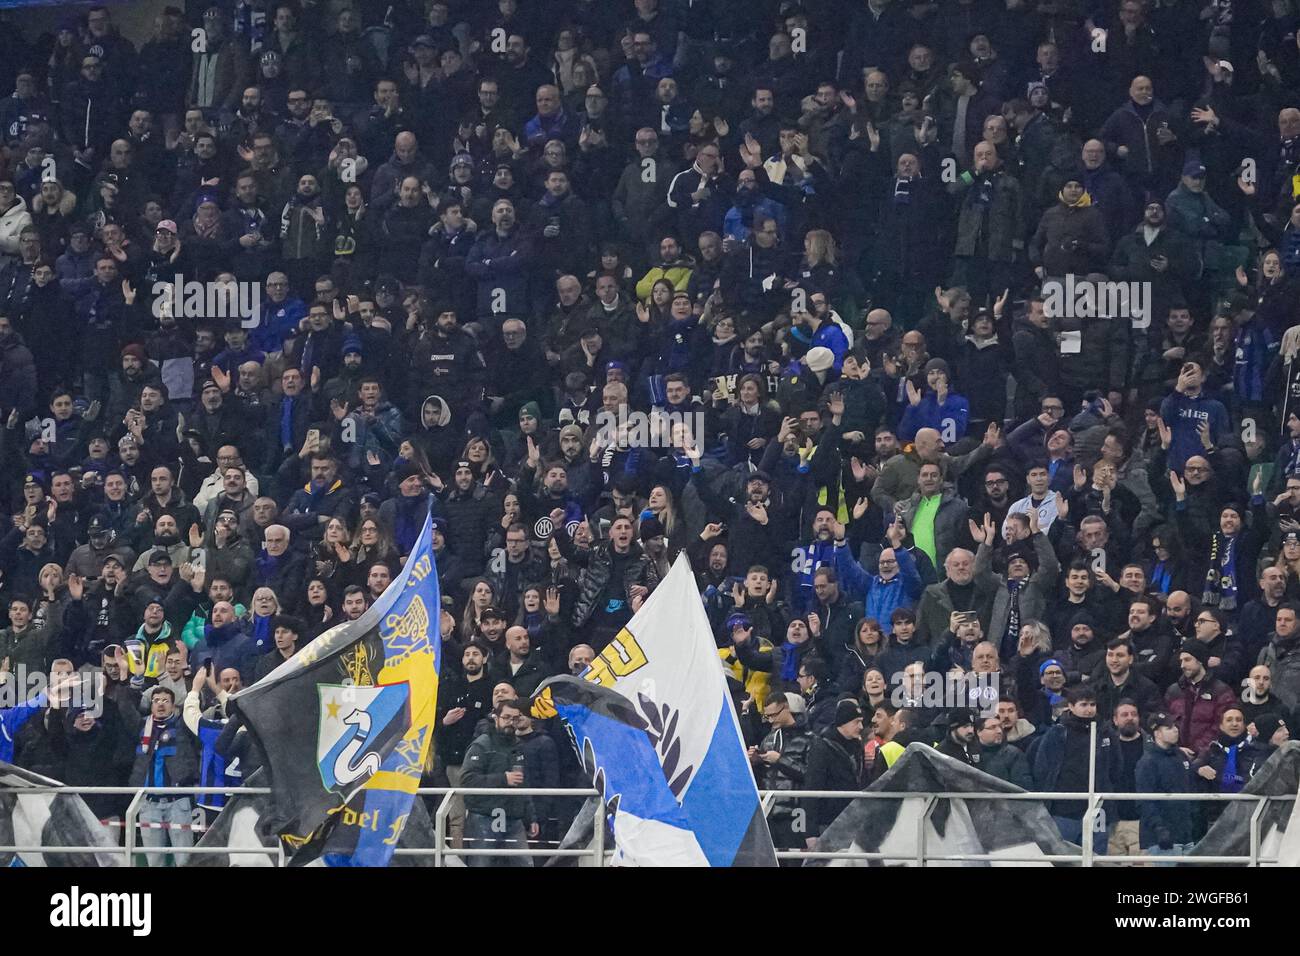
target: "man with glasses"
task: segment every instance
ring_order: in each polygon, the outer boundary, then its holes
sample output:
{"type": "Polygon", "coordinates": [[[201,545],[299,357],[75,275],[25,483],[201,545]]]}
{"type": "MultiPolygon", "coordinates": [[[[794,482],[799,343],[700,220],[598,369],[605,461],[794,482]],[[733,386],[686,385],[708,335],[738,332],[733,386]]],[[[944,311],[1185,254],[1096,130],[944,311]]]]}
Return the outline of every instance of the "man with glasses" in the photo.
{"type": "Polygon", "coordinates": [[[104,77],[102,57],[88,53],[81,58],[80,73],[65,86],[60,103],[62,122],[61,132],[65,141],[72,146],[76,159],[91,169],[96,168],[101,157],[106,156],[108,145],[117,129],[117,108],[118,98],[113,87],[104,77]]]}
{"type": "Polygon", "coordinates": [[[724,174],[720,148],[707,142],[698,151],[692,166],[673,177],[668,188],[667,205],[677,217],[678,234],[689,237],[697,236],[706,231],[722,232],[723,218],[735,187],[724,174]]]}
{"type": "MultiPolygon", "coordinates": [[[[504,790],[501,794],[465,795],[465,849],[528,849],[527,839],[538,837],[540,830],[531,796],[511,796],[508,790],[524,786],[524,756],[516,737],[516,728],[524,713],[525,704],[515,698],[498,702],[493,711],[493,728],[473,741],[467,749],[462,767],[461,784],[467,788],[488,788],[504,790]]],[[[475,855],[468,858],[468,866],[533,867],[533,859],[527,856],[492,857],[475,855]]]]}
{"type": "Polygon", "coordinates": [[[291,295],[288,277],[284,272],[275,271],[269,274],[265,281],[266,296],[262,301],[257,323],[250,333],[250,341],[253,346],[269,354],[282,351],[286,340],[292,337],[303,322],[307,312],[306,304],[300,299],[291,295]]]}
{"type": "MultiPolygon", "coordinates": [[[[803,788],[807,759],[812,737],[803,714],[793,712],[785,693],[771,692],[762,709],[762,721],[769,728],[759,745],[750,747],[748,752],[760,790],[794,790],[803,788]]],[[[800,834],[793,832],[797,806],[793,800],[777,797],[768,815],[768,823],[777,849],[794,849],[801,844],[800,834]]]]}
{"type": "Polygon", "coordinates": [[[891,313],[885,308],[876,308],[869,311],[865,318],[865,330],[862,344],[866,351],[866,355],[872,368],[882,368],[884,355],[892,356],[898,354],[901,347],[901,334],[894,325],[891,313]]]}
{"type": "Polygon", "coordinates": [[[612,197],[611,206],[614,218],[624,233],[639,246],[647,243],[656,229],[661,227],[667,216],[665,184],[671,181],[676,171],[661,152],[658,134],[653,128],[645,127],[637,130],[634,141],[636,156],[624,167],[612,197]]]}

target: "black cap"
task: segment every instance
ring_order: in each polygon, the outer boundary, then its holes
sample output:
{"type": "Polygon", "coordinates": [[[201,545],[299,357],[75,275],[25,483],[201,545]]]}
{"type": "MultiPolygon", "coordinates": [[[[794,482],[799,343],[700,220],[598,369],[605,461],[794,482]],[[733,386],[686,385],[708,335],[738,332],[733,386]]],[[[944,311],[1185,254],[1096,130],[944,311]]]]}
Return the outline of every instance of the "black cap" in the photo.
{"type": "Polygon", "coordinates": [[[148,565],[161,564],[172,564],[173,562],[171,555],[166,549],[158,548],[150,553],[147,563],[148,565]]]}
{"type": "Polygon", "coordinates": [[[1179,654],[1186,653],[1198,660],[1203,666],[1207,666],[1211,655],[1209,646],[1203,642],[1195,639],[1185,641],[1179,649],[1179,654]]]}
{"type": "Polygon", "coordinates": [[[1270,712],[1255,717],[1254,723],[1257,731],[1256,740],[1266,743],[1270,741],[1272,737],[1280,727],[1286,726],[1284,719],[1276,713],[1270,712]]]}
{"type": "Polygon", "coordinates": [[[834,718],[834,725],[838,727],[857,719],[863,719],[863,712],[856,700],[850,699],[839,700],[836,706],[834,718]]]}
{"type": "Polygon", "coordinates": [[[973,712],[968,708],[956,708],[949,711],[948,718],[948,725],[949,729],[953,729],[969,725],[974,725],[974,719],[973,712]]]}
{"type": "MultiPolygon", "coordinates": [[[[1157,712],[1151,716],[1148,722],[1148,728],[1153,732],[1158,729],[1168,727],[1176,727],[1177,723],[1176,719],[1166,712],[1157,712]]],[[[1258,720],[1256,723],[1258,728],[1258,720]]]]}

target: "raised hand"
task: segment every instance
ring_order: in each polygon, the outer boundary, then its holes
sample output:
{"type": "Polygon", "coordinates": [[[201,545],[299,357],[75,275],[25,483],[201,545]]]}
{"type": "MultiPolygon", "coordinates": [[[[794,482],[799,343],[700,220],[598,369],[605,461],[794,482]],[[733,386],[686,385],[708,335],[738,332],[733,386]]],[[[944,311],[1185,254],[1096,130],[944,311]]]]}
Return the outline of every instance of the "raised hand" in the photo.
{"type": "Polygon", "coordinates": [[[1169,473],[1169,480],[1177,501],[1181,501],[1185,500],[1186,494],[1186,485],[1184,479],[1175,471],[1171,470],[1169,473]]]}

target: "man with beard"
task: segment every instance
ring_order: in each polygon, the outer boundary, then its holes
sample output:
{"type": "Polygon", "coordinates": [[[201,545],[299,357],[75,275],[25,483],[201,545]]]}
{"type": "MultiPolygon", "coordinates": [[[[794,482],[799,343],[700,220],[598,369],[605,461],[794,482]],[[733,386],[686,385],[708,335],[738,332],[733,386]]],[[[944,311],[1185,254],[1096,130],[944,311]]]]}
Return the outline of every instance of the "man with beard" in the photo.
{"type": "MultiPolygon", "coordinates": [[[[1151,290],[1149,303],[1150,317],[1154,321],[1167,315],[1171,304],[1181,296],[1183,285],[1197,277],[1198,261],[1186,238],[1178,231],[1168,228],[1164,201],[1153,197],[1145,205],[1142,222],[1116,242],[1108,274],[1115,280],[1148,283],[1151,290]]],[[[1138,371],[1148,356],[1146,349],[1139,347],[1135,352],[1133,370],[1138,371]]],[[[1137,399],[1143,401],[1155,396],[1138,394],[1137,399]]]]}
{"type": "Polygon", "coordinates": [[[779,565],[780,538],[774,522],[777,503],[770,497],[771,479],[765,472],[755,471],[746,478],[741,495],[729,498],[715,492],[701,467],[702,450],[697,447],[684,449],[692,464],[692,481],[713,517],[724,520],[729,530],[728,546],[732,573],[740,576],[753,564],[779,565]]]}
{"type": "Polygon", "coordinates": [[[948,716],[947,733],[936,749],[940,753],[973,767],[981,768],[981,744],[976,740],[975,719],[969,709],[959,708],[951,711],[948,716]]]}
{"type": "Polygon", "coordinates": [[[1034,784],[1027,759],[1019,748],[1006,741],[1002,723],[998,715],[977,717],[977,730],[980,762],[978,767],[986,773],[1030,791],[1034,784]]]}
{"type": "MultiPolygon", "coordinates": [[[[503,789],[505,793],[466,797],[465,843],[467,849],[527,849],[527,838],[538,836],[540,829],[531,797],[510,797],[507,790],[524,785],[524,761],[516,737],[516,725],[526,706],[518,700],[503,700],[494,707],[494,727],[473,741],[466,751],[461,782],[465,787],[503,789]]],[[[474,856],[469,858],[468,865],[476,867],[497,866],[533,867],[532,857],[514,856],[501,858],[474,856]]]]}
{"type": "Polygon", "coordinates": [[[1226,684],[1211,675],[1208,664],[1210,658],[1209,645],[1194,639],[1182,645],[1178,657],[1182,677],[1166,691],[1165,702],[1169,716],[1176,722],[1182,748],[1191,759],[1204,750],[1214,738],[1225,710],[1238,702],[1236,696],[1226,684]]]}
{"type": "MultiPolygon", "coordinates": [[[[1098,698],[1099,713],[1113,713],[1123,701],[1132,701],[1144,718],[1161,709],[1161,694],[1157,686],[1137,669],[1132,629],[1107,643],[1103,665],[1089,678],[1098,698]]],[[[1142,603],[1143,612],[1130,616],[1130,624],[1145,622],[1147,607],[1142,603]]]]}
{"type": "MultiPolygon", "coordinates": [[[[1284,707],[1293,708],[1300,707],[1300,625],[1297,620],[1300,607],[1290,601],[1278,607],[1275,617],[1275,627],[1269,641],[1259,653],[1257,664],[1268,669],[1270,677],[1269,689],[1265,692],[1284,707]]],[[[1253,695],[1258,701],[1258,691],[1253,695]]]]}
{"type": "Polygon", "coordinates": [[[506,199],[500,199],[493,205],[491,213],[492,228],[481,234],[472,247],[466,262],[466,272],[477,284],[477,317],[491,330],[498,329],[502,315],[522,315],[528,313],[529,298],[528,291],[530,270],[533,264],[533,243],[518,225],[514,203],[506,199]]]}
{"type": "Polygon", "coordinates": [[[475,340],[458,326],[458,313],[449,302],[420,310],[408,317],[405,348],[410,358],[408,373],[408,406],[419,397],[433,393],[442,397],[451,407],[453,421],[463,423],[470,414],[479,410],[486,379],[486,367],[475,340]]]}
{"type": "MultiPolygon", "coordinates": [[[[849,792],[861,790],[864,785],[864,753],[861,741],[864,718],[858,703],[853,700],[842,700],[836,704],[831,726],[812,740],[802,787],[808,790],[836,790],[849,792]]],[[[850,803],[850,799],[812,799],[807,802],[807,830],[806,843],[809,849],[815,850],[821,834],[850,803]]]]}
{"type": "MultiPolygon", "coordinates": [[[[1136,789],[1135,774],[1136,767],[1145,750],[1147,740],[1141,730],[1141,718],[1137,704],[1129,699],[1121,699],[1114,708],[1112,722],[1120,757],[1120,770],[1115,782],[1120,792],[1131,792],[1136,789]]],[[[1127,800],[1108,804],[1108,815],[1113,812],[1114,818],[1108,828],[1108,855],[1139,855],[1141,851],[1139,825],[1141,815],[1139,803],[1127,800]]]]}
{"type": "Polygon", "coordinates": [[[285,204],[281,212],[279,234],[282,259],[292,289],[300,295],[306,296],[317,276],[328,271],[329,257],[333,249],[333,242],[316,175],[305,174],[299,177],[296,193],[285,204]]]}

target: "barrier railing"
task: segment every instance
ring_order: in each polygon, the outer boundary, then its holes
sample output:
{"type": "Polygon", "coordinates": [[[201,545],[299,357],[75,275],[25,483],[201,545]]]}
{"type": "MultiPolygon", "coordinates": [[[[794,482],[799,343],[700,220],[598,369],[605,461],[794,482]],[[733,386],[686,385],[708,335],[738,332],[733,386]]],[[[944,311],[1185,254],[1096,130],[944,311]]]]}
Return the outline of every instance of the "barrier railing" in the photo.
{"type": "MultiPolygon", "coordinates": [[[[906,854],[802,849],[777,851],[780,860],[872,861],[902,863],[923,867],[933,863],[1065,863],[1087,867],[1128,863],[1234,864],[1252,866],[1278,863],[1277,859],[1261,857],[1260,819],[1270,801],[1295,801],[1297,795],[1128,793],[1116,792],[905,792],[785,791],[760,791],[764,816],[769,815],[777,800],[925,800],[925,805],[918,819],[915,850],[906,854]],[[1106,801],[1137,801],[1216,803],[1251,802],[1257,804],[1249,822],[1249,853],[1245,856],[1130,855],[1094,857],[1091,851],[1091,829],[1106,801]],[[1058,800],[1087,801],[1080,855],[933,854],[927,851],[927,828],[935,810],[943,800],[1035,802],[1058,800]]],[[[123,818],[124,839],[121,847],[0,845],[0,852],[55,854],[121,854],[126,867],[135,866],[136,855],[266,855],[276,867],[285,865],[283,847],[206,847],[142,846],[138,841],[140,807],[147,796],[178,797],[221,794],[270,795],[269,788],[24,787],[5,791],[15,795],[56,792],[83,795],[130,795],[132,799],[123,818]]],[[[582,864],[603,867],[610,861],[605,842],[605,805],[598,801],[592,842],[588,847],[562,850],[549,846],[514,848],[449,847],[447,828],[454,797],[500,795],[501,788],[419,788],[420,797],[442,797],[434,814],[434,848],[396,848],[396,856],[432,856],[434,866],[446,866],[450,857],[463,861],[475,857],[575,858],[582,864]]],[[[587,798],[595,795],[594,789],[522,788],[509,788],[510,796],[587,798]]]]}

